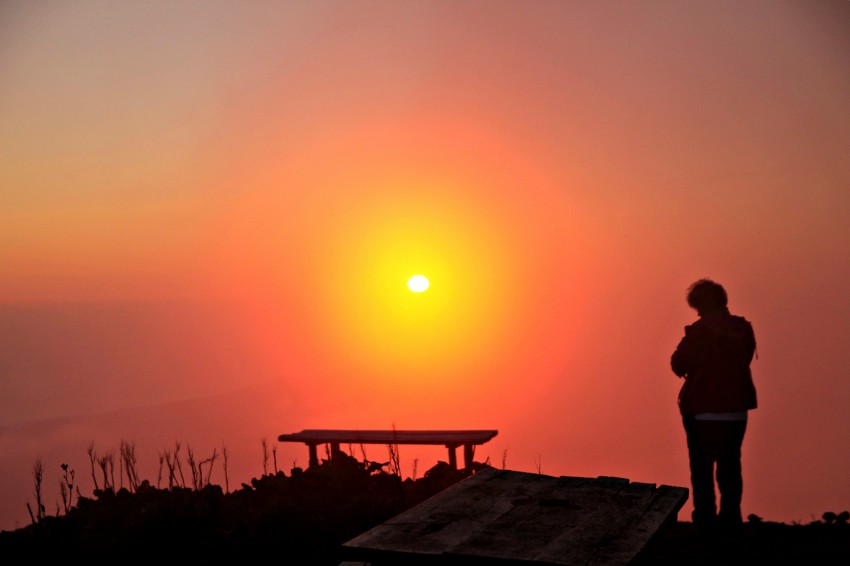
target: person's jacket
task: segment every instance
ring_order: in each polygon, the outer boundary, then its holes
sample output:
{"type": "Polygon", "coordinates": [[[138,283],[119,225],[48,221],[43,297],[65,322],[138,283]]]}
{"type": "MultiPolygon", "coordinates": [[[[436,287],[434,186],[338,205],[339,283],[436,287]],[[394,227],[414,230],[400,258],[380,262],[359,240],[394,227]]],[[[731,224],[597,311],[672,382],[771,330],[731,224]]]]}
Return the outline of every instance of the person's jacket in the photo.
{"type": "Polygon", "coordinates": [[[740,412],[757,408],[757,398],[750,368],[756,346],[752,324],[743,317],[732,315],[725,310],[706,314],[694,323],[685,327],[685,335],[681,340],[671,358],[672,371],[686,380],[679,393],[679,407],[683,415],[711,412],[740,412]]]}

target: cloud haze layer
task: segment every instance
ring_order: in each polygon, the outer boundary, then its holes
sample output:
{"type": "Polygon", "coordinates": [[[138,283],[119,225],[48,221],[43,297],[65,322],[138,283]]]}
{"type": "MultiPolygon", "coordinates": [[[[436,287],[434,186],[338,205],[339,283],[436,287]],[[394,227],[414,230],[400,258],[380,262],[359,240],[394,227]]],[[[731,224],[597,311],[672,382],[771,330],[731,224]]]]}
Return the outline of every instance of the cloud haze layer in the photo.
{"type": "MultiPolygon", "coordinates": [[[[850,37],[850,6],[845,2],[662,3],[452,2],[8,2],[0,5],[0,454],[0,529],[26,523],[32,461],[43,457],[51,490],[65,461],[87,477],[85,448],[134,439],[152,480],[159,451],[179,440],[204,452],[227,443],[240,482],[260,473],[260,440],[303,428],[496,428],[501,432],[480,454],[515,469],[559,475],[614,475],[642,481],[689,486],[685,445],[675,401],[679,385],[668,359],[692,313],[683,300],[686,287],[698,277],[711,276],[728,287],[731,310],[754,322],[760,355],[753,367],[761,407],[752,414],[744,447],[744,512],[786,522],[850,508],[844,471],[850,467],[849,367],[850,207],[850,37]],[[405,287],[408,276],[421,271],[432,280],[428,292],[413,296],[405,287]]],[[[279,446],[282,469],[306,457],[300,446],[279,446]]],[[[419,454],[421,472],[443,454],[405,450],[408,471],[419,454]]]]}

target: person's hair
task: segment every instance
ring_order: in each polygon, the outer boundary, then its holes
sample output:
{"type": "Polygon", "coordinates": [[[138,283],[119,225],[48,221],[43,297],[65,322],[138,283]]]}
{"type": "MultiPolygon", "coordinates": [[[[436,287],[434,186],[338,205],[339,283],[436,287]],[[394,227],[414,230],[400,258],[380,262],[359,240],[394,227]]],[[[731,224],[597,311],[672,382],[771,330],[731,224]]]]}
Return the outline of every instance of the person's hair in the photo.
{"type": "Polygon", "coordinates": [[[726,291],[721,285],[709,279],[704,278],[695,282],[688,288],[687,295],[687,301],[690,306],[699,312],[709,311],[726,307],[728,302],[726,291]]]}

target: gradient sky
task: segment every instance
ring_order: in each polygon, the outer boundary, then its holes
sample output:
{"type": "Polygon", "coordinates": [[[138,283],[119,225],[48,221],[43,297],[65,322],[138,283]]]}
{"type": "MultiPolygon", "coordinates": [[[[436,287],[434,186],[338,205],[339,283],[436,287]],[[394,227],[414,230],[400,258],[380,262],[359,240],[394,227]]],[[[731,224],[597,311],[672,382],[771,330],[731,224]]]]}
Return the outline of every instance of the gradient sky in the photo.
{"type": "MultiPolygon", "coordinates": [[[[231,474],[243,481],[262,473],[260,439],[309,428],[496,428],[500,435],[480,449],[479,460],[552,475],[613,476],[688,487],[687,455],[676,403],[679,382],[669,369],[669,357],[694,314],[684,302],[685,288],[698,277],[712,277],[727,287],[731,310],[754,322],[759,356],[752,366],[761,406],[752,413],[744,446],[744,512],[779,521],[805,521],[850,507],[850,378],[850,221],[850,2],[658,2],[353,1],[12,2],[0,6],[0,529],[26,524],[32,461],[44,459],[49,502],[63,461],[88,476],[87,444],[105,450],[128,438],[139,444],[141,474],[156,478],[158,451],[178,440],[209,452],[225,443],[231,451],[231,474]],[[416,272],[429,276],[432,287],[423,295],[408,292],[405,280],[416,272]]],[[[401,447],[409,475],[416,458],[419,475],[445,454],[401,447]]],[[[277,446],[282,470],[307,459],[303,446],[277,446]]]]}

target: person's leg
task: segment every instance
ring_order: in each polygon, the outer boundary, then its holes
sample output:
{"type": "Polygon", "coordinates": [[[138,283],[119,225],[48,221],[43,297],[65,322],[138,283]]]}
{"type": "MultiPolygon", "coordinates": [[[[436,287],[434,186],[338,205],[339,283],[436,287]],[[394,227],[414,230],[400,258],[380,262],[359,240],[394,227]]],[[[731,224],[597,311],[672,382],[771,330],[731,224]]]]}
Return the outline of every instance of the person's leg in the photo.
{"type": "Polygon", "coordinates": [[[746,428],[746,421],[731,421],[721,423],[723,426],[717,453],[717,481],[720,494],[720,508],[719,519],[724,525],[735,526],[742,524],[741,504],[743,484],[741,466],[741,448],[746,428]]]}
{"type": "Polygon", "coordinates": [[[715,522],[716,514],[716,505],[714,485],[714,458],[711,437],[711,432],[706,425],[711,423],[696,420],[687,416],[682,419],[686,433],[691,476],[693,512],[692,517],[693,523],[698,526],[711,526],[715,522]]]}

